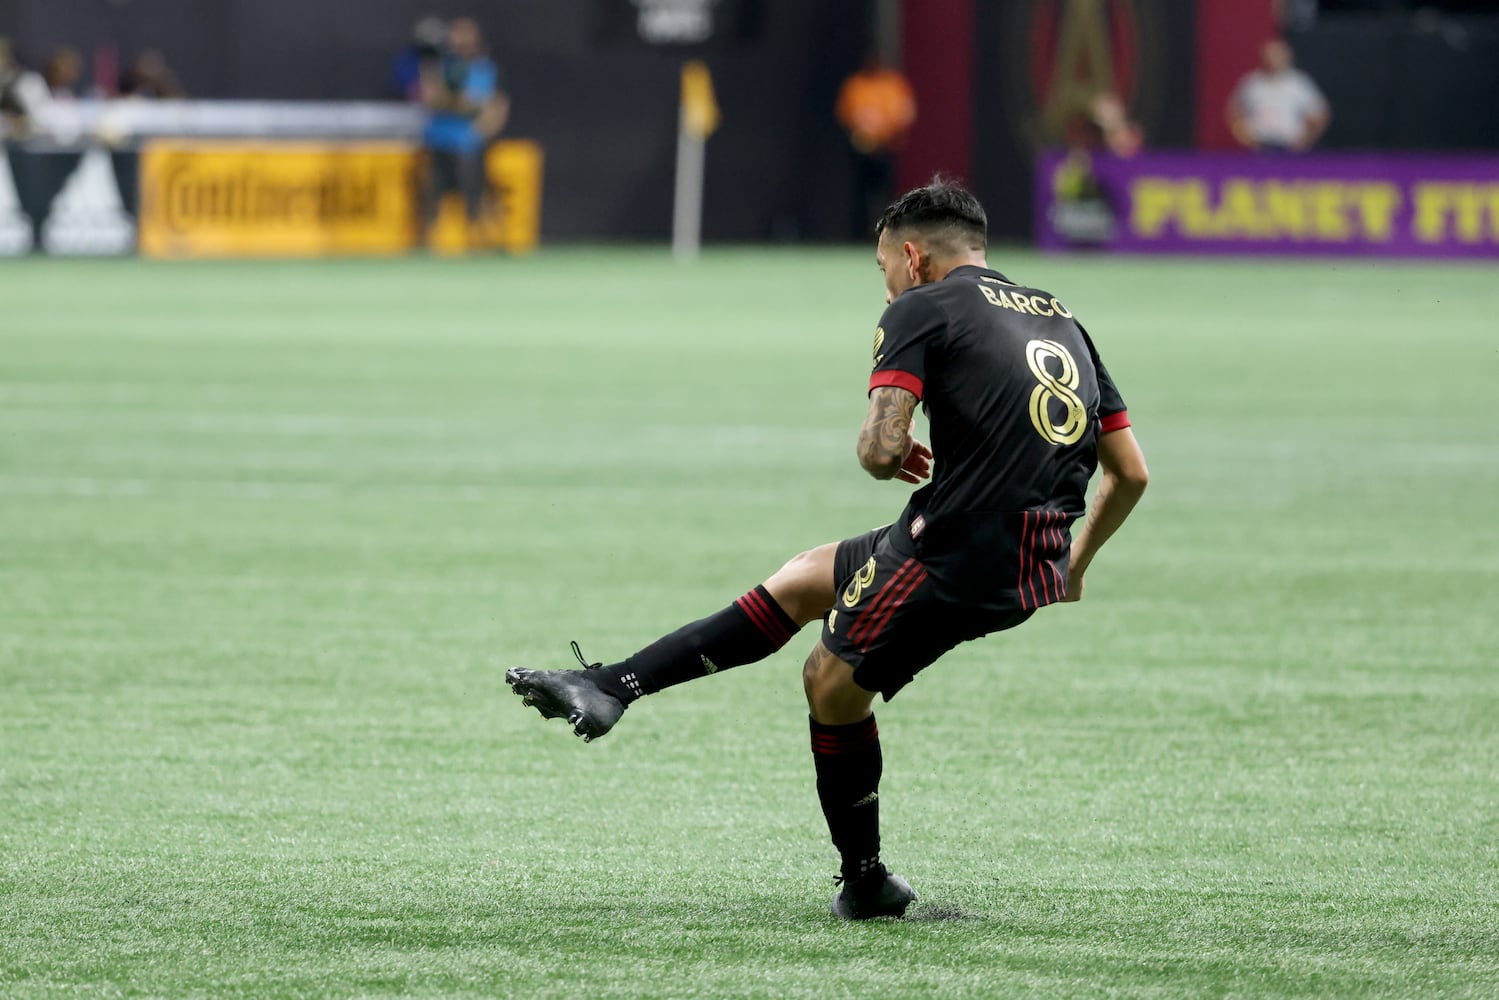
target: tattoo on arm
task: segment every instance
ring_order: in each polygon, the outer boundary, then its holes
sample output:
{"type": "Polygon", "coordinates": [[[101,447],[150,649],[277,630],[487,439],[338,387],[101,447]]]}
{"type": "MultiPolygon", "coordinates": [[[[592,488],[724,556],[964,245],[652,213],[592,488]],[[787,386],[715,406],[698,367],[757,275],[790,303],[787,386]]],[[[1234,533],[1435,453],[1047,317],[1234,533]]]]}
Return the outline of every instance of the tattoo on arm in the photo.
{"type": "Polygon", "coordinates": [[[891,386],[874,388],[870,396],[870,407],[858,441],[858,454],[861,466],[878,479],[891,479],[899,470],[904,457],[917,397],[908,390],[891,386]]]}

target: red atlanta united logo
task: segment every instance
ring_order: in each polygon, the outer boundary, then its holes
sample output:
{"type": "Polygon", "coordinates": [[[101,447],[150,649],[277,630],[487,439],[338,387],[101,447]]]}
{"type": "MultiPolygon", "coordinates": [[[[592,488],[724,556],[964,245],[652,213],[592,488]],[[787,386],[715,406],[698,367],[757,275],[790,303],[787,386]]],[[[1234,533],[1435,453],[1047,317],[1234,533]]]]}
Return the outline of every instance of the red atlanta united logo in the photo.
{"type": "Polygon", "coordinates": [[[1153,119],[1163,95],[1164,75],[1161,51],[1165,12],[1159,0],[1015,0],[1007,3],[999,21],[1007,87],[1024,142],[1048,146],[1065,142],[1080,118],[1087,116],[1090,103],[1101,93],[1114,93],[1137,118],[1153,119]]]}

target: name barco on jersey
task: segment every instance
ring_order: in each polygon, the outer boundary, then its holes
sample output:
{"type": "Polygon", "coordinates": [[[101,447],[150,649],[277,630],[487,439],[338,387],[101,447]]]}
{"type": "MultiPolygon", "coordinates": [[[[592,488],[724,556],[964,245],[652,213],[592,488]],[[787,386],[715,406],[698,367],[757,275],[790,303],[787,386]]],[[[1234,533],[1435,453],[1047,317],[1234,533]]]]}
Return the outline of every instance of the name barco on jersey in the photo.
{"type": "Polygon", "coordinates": [[[1055,297],[1028,294],[1016,286],[1008,286],[1003,282],[987,276],[980,276],[983,283],[977,286],[991,305],[1025,314],[1046,318],[1058,316],[1071,319],[1072,315],[1055,297]],[[989,285],[1002,286],[997,290],[989,285]]]}

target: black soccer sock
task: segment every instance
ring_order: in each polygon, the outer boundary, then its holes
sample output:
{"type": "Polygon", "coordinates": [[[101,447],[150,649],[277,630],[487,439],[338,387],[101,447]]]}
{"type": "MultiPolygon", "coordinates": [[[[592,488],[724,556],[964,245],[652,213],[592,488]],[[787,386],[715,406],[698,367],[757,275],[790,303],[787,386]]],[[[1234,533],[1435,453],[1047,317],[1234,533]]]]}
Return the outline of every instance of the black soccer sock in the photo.
{"type": "Polygon", "coordinates": [[[847,725],[826,725],[810,719],[811,743],[817,779],[817,791],[833,844],[841,854],[841,874],[846,879],[854,879],[879,865],[880,840],[879,831],[878,787],[882,771],[882,755],[875,718],[872,714],[863,721],[847,725]]]}
{"type": "Polygon", "coordinates": [[[593,674],[601,687],[627,704],[642,696],[713,673],[764,659],[784,646],[800,628],[775,601],[763,586],[758,586],[729,607],[668,634],[622,662],[601,668],[593,674]]]}

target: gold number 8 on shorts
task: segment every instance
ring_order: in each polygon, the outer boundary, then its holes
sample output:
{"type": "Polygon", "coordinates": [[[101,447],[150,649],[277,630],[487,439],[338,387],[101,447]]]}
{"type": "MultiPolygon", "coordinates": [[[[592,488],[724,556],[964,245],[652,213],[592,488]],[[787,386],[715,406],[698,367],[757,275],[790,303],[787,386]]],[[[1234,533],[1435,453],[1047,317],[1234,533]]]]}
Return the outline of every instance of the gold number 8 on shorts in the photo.
{"type": "Polygon", "coordinates": [[[873,583],[876,573],[876,559],[872,555],[867,563],[856,573],[844,592],[842,599],[845,606],[852,609],[858,602],[864,591],[873,583]]]}

